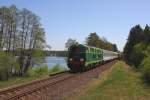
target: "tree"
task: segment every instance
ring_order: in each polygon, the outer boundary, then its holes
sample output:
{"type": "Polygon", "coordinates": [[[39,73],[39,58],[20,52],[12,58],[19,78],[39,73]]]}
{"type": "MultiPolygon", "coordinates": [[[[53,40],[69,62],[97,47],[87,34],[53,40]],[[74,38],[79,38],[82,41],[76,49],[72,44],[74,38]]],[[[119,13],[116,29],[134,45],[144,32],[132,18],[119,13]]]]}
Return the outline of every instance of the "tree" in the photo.
{"type": "Polygon", "coordinates": [[[118,50],[117,46],[116,45],[116,44],[111,45],[113,46],[112,49],[112,51],[117,52],[118,50]]]}
{"type": "Polygon", "coordinates": [[[143,35],[144,33],[144,40],[146,44],[149,44],[150,42],[150,27],[147,25],[146,24],[144,31],[143,35]]]}
{"type": "Polygon", "coordinates": [[[135,27],[131,28],[127,41],[127,42],[125,46],[123,54],[124,54],[124,59],[126,62],[127,63],[131,65],[135,65],[133,66],[137,65],[137,62],[135,61],[136,57],[136,55],[135,51],[134,46],[143,41],[144,37],[143,32],[143,30],[140,25],[136,25],[135,27]]]}
{"type": "Polygon", "coordinates": [[[140,69],[142,69],[143,77],[146,81],[148,83],[150,83],[150,45],[148,45],[144,52],[145,53],[145,57],[142,62],[141,64],[142,68],[140,69]]]}
{"type": "Polygon", "coordinates": [[[72,45],[75,44],[79,43],[74,39],[69,38],[65,44],[65,47],[68,48],[72,45]]]}
{"type": "Polygon", "coordinates": [[[86,41],[86,45],[95,47],[99,47],[100,42],[99,44],[100,40],[99,37],[96,32],[92,33],[89,33],[91,34],[87,37],[86,41]]]}
{"type": "Polygon", "coordinates": [[[13,68],[14,69],[18,69],[18,61],[17,63],[16,59],[14,59],[13,55],[7,53],[7,54],[4,52],[0,52],[0,80],[7,80],[12,73],[13,68]]]}
{"type": "MultiPolygon", "coordinates": [[[[22,75],[26,73],[33,60],[32,60],[36,55],[39,56],[39,54],[42,55],[42,52],[40,51],[47,47],[48,47],[45,40],[45,34],[44,27],[43,29],[40,22],[40,18],[32,12],[27,9],[19,9],[14,5],[13,5],[9,7],[0,7],[0,52],[6,51],[7,56],[10,55],[16,60],[18,61],[19,67],[20,68],[15,69],[17,67],[13,67],[16,72],[17,73],[20,75],[22,75]],[[16,59],[16,55],[18,56],[16,59]],[[38,52],[40,53],[37,53],[38,52]]],[[[12,66],[11,66],[7,69],[12,68],[12,66]]]]}
{"type": "Polygon", "coordinates": [[[86,45],[95,47],[99,48],[113,51],[113,50],[118,48],[117,47],[115,44],[116,47],[114,47],[114,45],[112,43],[108,42],[106,38],[102,37],[104,38],[100,38],[95,31],[94,33],[90,33],[90,34],[86,39],[86,45]]]}

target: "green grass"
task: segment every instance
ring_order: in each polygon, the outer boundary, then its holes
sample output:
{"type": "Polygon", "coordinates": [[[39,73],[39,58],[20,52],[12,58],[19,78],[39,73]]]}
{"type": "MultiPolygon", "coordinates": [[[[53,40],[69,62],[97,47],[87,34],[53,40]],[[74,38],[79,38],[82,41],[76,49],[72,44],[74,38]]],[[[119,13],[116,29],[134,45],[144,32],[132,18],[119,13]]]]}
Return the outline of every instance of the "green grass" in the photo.
{"type": "Polygon", "coordinates": [[[122,62],[118,62],[118,63],[114,65],[112,69],[110,69],[110,71],[105,72],[105,74],[101,76],[102,77],[96,80],[95,80],[84,87],[84,91],[82,88],[81,90],[76,92],[71,98],[75,98],[72,100],[150,100],[150,87],[146,85],[143,81],[141,77],[141,74],[138,72],[133,71],[131,68],[125,67],[125,64],[122,62]],[[105,80],[100,79],[103,77],[105,77],[105,80]]]}
{"type": "Polygon", "coordinates": [[[51,68],[49,70],[49,74],[52,74],[57,73],[68,69],[62,67],[58,64],[55,65],[51,68]]]}
{"type": "Polygon", "coordinates": [[[22,84],[30,82],[34,80],[40,79],[46,77],[50,76],[48,75],[54,73],[55,73],[66,70],[67,69],[63,68],[59,65],[56,65],[51,68],[49,70],[47,66],[43,66],[34,68],[30,68],[28,71],[28,75],[24,77],[16,77],[18,76],[14,77],[10,77],[9,80],[1,81],[0,82],[0,89],[8,87],[15,85],[21,84],[24,83],[22,84]]]}
{"type": "Polygon", "coordinates": [[[2,81],[0,81],[0,89],[8,87],[15,85],[16,85],[29,82],[30,81],[32,81],[43,77],[45,76],[31,76],[33,77],[29,76],[27,77],[13,77],[8,80],[2,81]]]}

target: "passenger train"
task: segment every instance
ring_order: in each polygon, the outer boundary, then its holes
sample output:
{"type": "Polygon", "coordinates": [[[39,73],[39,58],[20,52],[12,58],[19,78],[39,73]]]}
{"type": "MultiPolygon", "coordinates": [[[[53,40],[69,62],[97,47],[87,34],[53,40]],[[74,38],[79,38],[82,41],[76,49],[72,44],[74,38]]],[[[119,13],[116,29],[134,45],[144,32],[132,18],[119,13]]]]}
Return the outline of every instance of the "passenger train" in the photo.
{"type": "Polygon", "coordinates": [[[119,57],[119,53],[115,52],[102,49],[94,47],[92,47],[80,44],[75,44],[71,46],[68,49],[68,59],[67,64],[69,68],[72,72],[82,72],[86,70],[87,69],[89,69],[101,64],[111,60],[116,59],[119,57]]]}

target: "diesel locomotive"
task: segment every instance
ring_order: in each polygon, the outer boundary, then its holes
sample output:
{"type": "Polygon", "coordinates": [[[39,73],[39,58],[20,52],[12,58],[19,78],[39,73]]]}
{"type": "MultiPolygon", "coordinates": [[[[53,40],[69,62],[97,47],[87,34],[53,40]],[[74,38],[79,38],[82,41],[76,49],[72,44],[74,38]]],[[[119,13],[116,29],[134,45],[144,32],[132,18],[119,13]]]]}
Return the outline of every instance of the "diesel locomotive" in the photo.
{"type": "Polygon", "coordinates": [[[72,72],[81,72],[94,67],[98,65],[111,60],[116,59],[119,57],[119,53],[111,51],[100,49],[101,48],[92,47],[80,44],[75,44],[71,46],[68,49],[68,59],[67,63],[69,68],[72,72]]]}

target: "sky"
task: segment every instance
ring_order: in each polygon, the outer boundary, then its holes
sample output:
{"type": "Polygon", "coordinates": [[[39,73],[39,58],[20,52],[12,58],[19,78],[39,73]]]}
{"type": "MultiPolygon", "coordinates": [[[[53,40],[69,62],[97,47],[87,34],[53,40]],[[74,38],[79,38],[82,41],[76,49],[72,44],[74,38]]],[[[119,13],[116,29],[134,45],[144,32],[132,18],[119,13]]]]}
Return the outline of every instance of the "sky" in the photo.
{"type": "Polygon", "coordinates": [[[126,42],[130,29],[134,26],[138,24],[139,24],[144,28],[145,25],[150,23],[150,8],[149,3],[150,5],[150,0],[0,0],[0,7],[3,6],[9,6],[13,4],[17,6],[18,9],[26,8],[30,10],[40,17],[41,19],[40,21],[46,33],[46,38],[47,44],[49,44],[52,48],[52,50],[64,50],[66,41],[70,38],[75,39],[80,43],[85,43],[85,40],[88,35],[92,32],[96,32],[100,37],[104,37],[109,41],[113,43],[117,44],[118,47],[120,51],[122,51],[126,42]]]}

